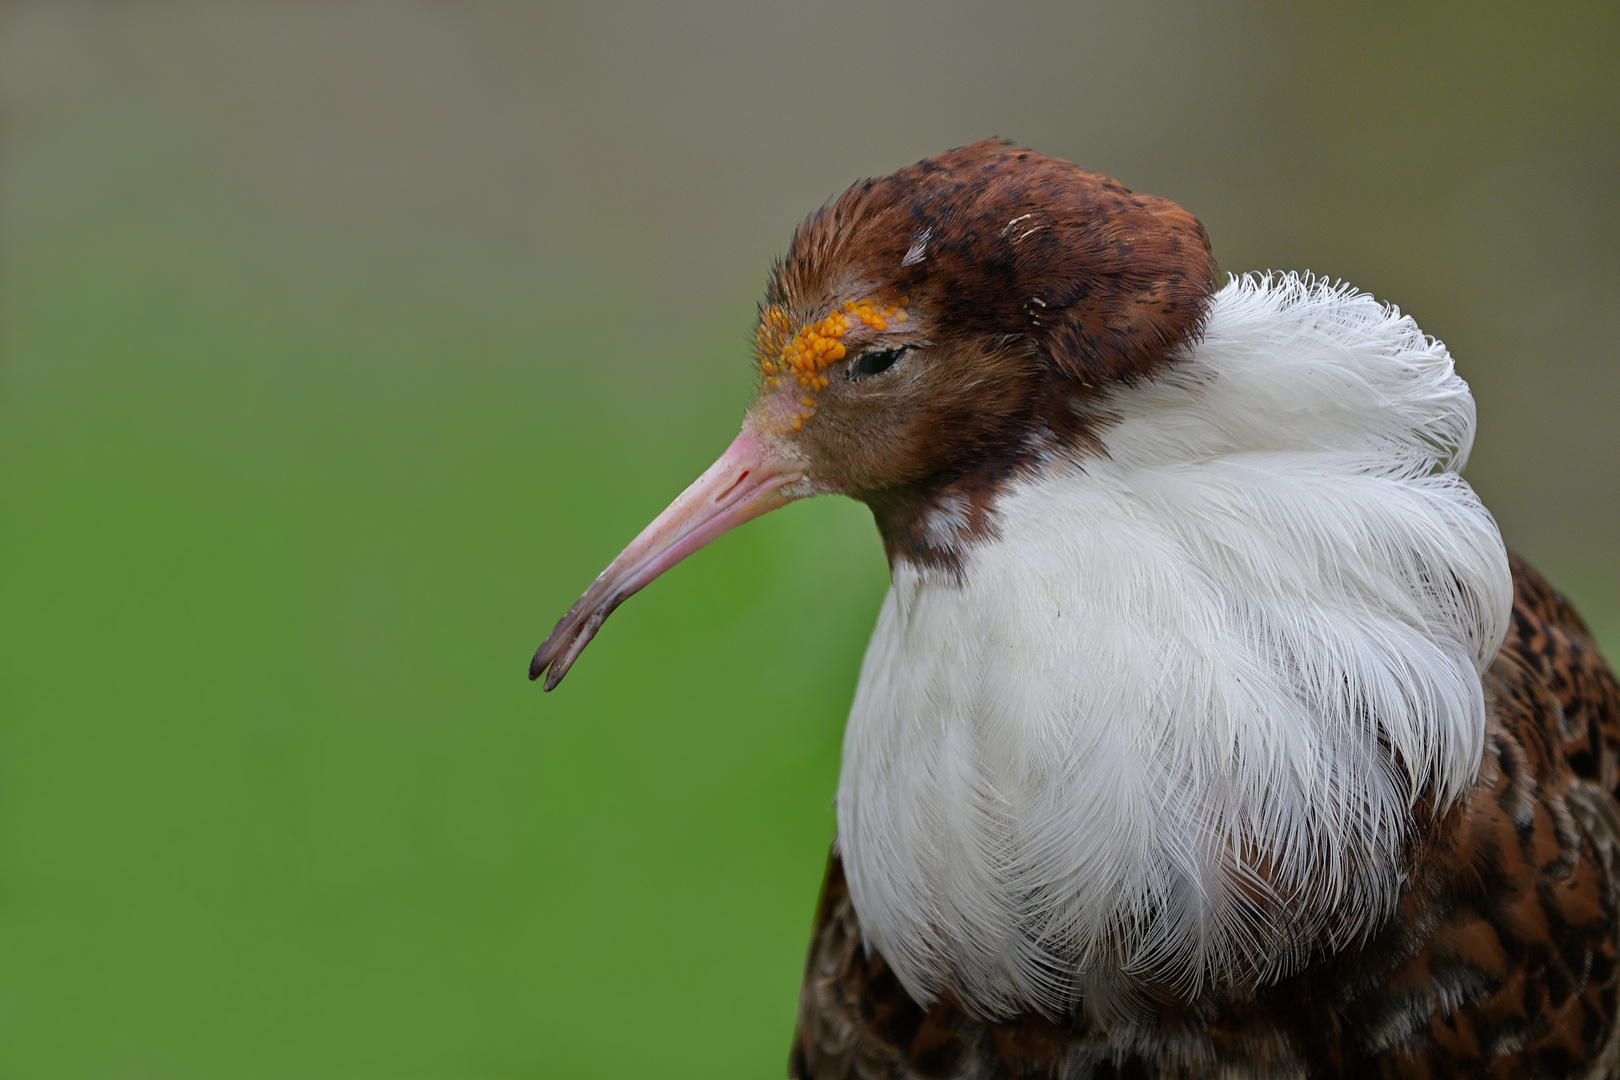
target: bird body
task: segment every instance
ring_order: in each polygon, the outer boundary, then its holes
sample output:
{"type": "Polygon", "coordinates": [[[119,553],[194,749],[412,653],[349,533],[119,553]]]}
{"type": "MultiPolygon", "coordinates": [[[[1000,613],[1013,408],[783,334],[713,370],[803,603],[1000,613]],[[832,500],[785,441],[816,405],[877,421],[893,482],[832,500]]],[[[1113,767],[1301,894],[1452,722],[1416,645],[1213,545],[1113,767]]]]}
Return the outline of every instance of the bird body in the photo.
{"type": "Polygon", "coordinates": [[[805,220],[772,275],[756,328],[761,389],[734,444],[601,575],[537,651],[530,673],[553,688],[617,604],[718,533],[793,499],[837,491],[868,503],[885,544],[892,577],[846,727],[835,843],[807,963],[791,1066],[799,1078],[1475,1076],[1620,1077],[1617,988],[1620,690],[1572,608],[1504,548],[1494,522],[1461,476],[1474,433],[1474,403],[1444,347],[1395,310],[1345,286],[1288,274],[1218,281],[1206,234],[1185,210],[1052,158],[985,141],[855,186],[805,220]]]}
{"type": "Polygon", "coordinates": [[[1574,610],[1531,568],[1515,558],[1512,629],[1482,681],[1486,706],[1483,751],[1473,786],[1452,810],[1427,824],[1399,859],[1404,872],[1394,910],[1361,941],[1337,949],[1322,947],[1291,975],[1246,986],[1207,984],[1195,992],[1153,980],[1139,981],[1129,1010],[1099,1019],[1083,1007],[1052,1017],[1035,1010],[994,1019],[949,993],[924,1006],[909,994],[882,952],[867,948],[843,864],[835,853],[827,870],[801,992],[790,1075],[801,1078],[1059,1078],[1403,1078],[1474,1077],[1607,1079],[1620,1075],[1620,1027],[1617,1016],[1620,815],[1613,794],[1620,775],[1620,689],[1574,610]]]}
{"type": "MultiPolygon", "coordinates": [[[[1286,975],[1322,939],[1353,944],[1394,910],[1416,796],[1427,790],[1441,812],[1469,789],[1478,767],[1485,719],[1480,677],[1506,633],[1513,591],[1505,551],[1492,519],[1457,473],[1473,436],[1473,403],[1443,347],[1369,296],[1292,276],[1236,280],[1215,295],[1200,344],[1150,386],[1124,388],[1092,407],[1109,418],[1094,453],[1054,459],[999,493],[994,534],[963,542],[967,554],[952,569],[899,563],[865,662],[847,729],[837,804],[843,864],[865,934],[920,1002],[950,990],[987,1014],[1120,1008],[1130,979],[1151,978],[1192,988],[1286,975]]],[[[950,524],[927,523],[948,544],[950,524]]]]}

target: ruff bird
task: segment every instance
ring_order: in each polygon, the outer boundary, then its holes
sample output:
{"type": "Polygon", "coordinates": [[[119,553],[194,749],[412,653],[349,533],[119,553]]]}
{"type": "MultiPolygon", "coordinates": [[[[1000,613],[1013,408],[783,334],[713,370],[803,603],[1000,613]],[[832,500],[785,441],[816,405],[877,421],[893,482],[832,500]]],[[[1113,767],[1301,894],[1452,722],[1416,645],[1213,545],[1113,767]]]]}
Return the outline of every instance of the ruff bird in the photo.
{"type": "Polygon", "coordinates": [[[855,185],[806,219],[771,274],[757,320],[758,392],[731,447],[614,560],[539,648],[529,672],[554,688],[616,605],[720,533],[798,498],[838,492],[868,504],[884,543],[892,581],[860,673],[844,739],[834,844],[810,944],[789,1068],[797,1078],[1620,1077],[1617,981],[1620,689],[1573,607],[1504,546],[1493,519],[1461,475],[1475,429],[1475,406],[1445,347],[1396,309],[1344,285],[1293,273],[1219,279],[1204,227],[1181,207],[1051,157],[987,140],[855,185]]]}

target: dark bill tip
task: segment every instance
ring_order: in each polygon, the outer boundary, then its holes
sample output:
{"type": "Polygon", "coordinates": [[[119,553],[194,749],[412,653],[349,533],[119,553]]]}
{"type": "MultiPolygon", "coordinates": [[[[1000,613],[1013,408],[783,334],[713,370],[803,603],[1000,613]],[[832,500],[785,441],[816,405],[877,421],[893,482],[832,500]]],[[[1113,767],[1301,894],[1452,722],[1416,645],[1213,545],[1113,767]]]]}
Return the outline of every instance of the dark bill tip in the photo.
{"type": "Polygon", "coordinates": [[[616,607],[660,574],[722,533],[793,499],[780,490],[803,476],[800,466],[777,458],[769,445],[746,426],[724,454],[627,546],[561,619],[536,652],[528,668],[531,682],[545,675],[542,689],[549,691],[559,684],[573,663],[616,607]]]}
{"type": "Polygon", "coordinates": [[[589,591],[561,619],[536,652],[529,666],[529,679],[534,682],[544,671],[543,691],[549,691],[559,684],[578,656],[594,637],[608,616],[624,600],[624,595],[610,594],[605,601],[596,599],[589,591]]]}

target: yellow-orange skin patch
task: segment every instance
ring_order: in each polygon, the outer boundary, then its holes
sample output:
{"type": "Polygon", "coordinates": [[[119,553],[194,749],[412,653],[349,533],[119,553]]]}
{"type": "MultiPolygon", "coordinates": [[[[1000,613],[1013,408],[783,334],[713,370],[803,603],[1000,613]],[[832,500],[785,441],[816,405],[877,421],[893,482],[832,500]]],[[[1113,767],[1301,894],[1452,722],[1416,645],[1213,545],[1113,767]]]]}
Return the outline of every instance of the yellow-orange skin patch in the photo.
{"type": "Polygon", "coordinates": [[[878,331],[886,330],[891,321],[897,323],[906,321],[905,297],[897,303],[880,307],[871,299],[852,300],[832,311],[820,322],[803,325],[795,331],[787,314],[777,306],[770,307],[763,314],[756,332],[756,353],[766,386],[771,389],[779,388],[783,379],[791,377],[807,395],[800,401],[801,408],[791,425],[796,430],[815,410],[814,400],[808,394],[829,385],[824,369],[848,355],[841,338],[854,326],[861,324],[878,331]]]}

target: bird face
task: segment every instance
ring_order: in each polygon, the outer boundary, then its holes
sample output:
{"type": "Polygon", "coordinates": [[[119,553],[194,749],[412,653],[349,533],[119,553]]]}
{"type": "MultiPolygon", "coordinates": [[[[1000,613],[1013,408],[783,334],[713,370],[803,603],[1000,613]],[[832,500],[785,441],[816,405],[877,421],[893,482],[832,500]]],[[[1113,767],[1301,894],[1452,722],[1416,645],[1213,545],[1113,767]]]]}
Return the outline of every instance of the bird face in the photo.
{"type": "MultiPolygon", "coordinates": [[[[756,429],[769,434],[785,456],[802,461],[806,476],[821,490],[837,491],[868,502],[882,502],[899,492],[937,490],[984,464],[999,437],[1014,437],[1044,370],[1027,336],[965,335],[944,332],[926,302],[915,305],[904,294],[889,301],[829,299],[826,314],[803,325],[779,348],[773,334],[760,358],[762,389],[748,416],[756,429]]],[[[762,315],[761,328],[767,328],[780,310],[773,305],[762,315]]]]}
{"type": "Polygon", "coordinates": [[[975,539],[994,532],[995,496],[1009,478],[1090,446],[1088,403],[1119,385],[1150,377],[1198,334],[1216,273],[1204,230],[1185,210],[1059,160],[988,140],[855,185],[804,221],[771,274],[755,328],[760,389],[732,446],[606,569],[537,651],[529,674],[553,688],[613,609],[663,571],[726,530],[797,498],[836,491],[871,506],[890,558],[957,571],[975,539]]]}

